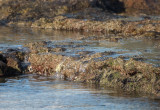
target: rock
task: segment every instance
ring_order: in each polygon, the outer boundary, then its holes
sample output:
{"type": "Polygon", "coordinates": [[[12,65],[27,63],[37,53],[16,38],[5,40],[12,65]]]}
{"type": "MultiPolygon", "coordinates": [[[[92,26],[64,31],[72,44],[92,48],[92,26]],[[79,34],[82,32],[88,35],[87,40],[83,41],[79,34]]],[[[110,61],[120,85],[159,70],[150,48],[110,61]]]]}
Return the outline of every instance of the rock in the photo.
{"type": "Polygon", "coordinates": [[[158,0],[97,0],[97,4],[98,6],[103,8],[104,9],[110,10],[114,12],[120,13],[121,12],[134,13],[132,14],[138,13],[153,14],[160,14],[160,1],[158,0]]]}
{"type": "Polygon", "coordinates": [[[131,59],[125,63],[125,70],[127,74],[132,75],[136,74],[137,73],[137,69],[135,65],[135,61],[131,59]]]}
{"type": "Polygon", "coordinates": [[[21,71],[20,64],[19,60],[15,58],[7,58],[7,66],[10,67],[14,68],[15,69],[20,72],[21,71]]]}
{"type": "Polygon", "coordinates": [[[96,5],[97,3],[97,6],[102,8],[106,10],[110,10],[110,11],[118,13],[123,12],[125,11],[124,4],[124,3],[119,0],[97,0],[96,5]]]}
{"type": "Polygon", "coordinates": [[[160,32],[151,31],[147,31],[146,33],[145,31],[143,35],[142,33],[142,37],[149,38],[149,39],[153,39],[160,38],[160,32]]]}
{"type": "Polygon", "coordinates": [[[1,53],[0,56],[0,61],[4,62],[5,63],[6,63],[6,59],[1,53]]]}
{"type": "Polygon", "coordinates": [[[20,64],[18,60],[13,58],[6,58],[7,60],[7,64],[1,61],[0,62],[0,76],[11,76],[20,75],[22,73],[22,69],[20,68],[20,64]]]}
{"type": "Polygon", "coordinates": [[[5,75],[5,71],[7,67],[7,66],[4,62],[0,61],[0,76],[4,76],[5,75]]]}
{"type": "MultiPolygon", "coordinates": [[[[160,94],[159,90],[160,90],[159,82],[160,78],[159,76],[160,72],[160,68],[156,67],[153,67],[152,65],[132,59],[126,61],[126,60],[119,58],[115,58],[101,59],[101,57],[105,54],[115,54],[106,52],[101,53],[89,54],[88,52],[80,54],[79,55],[84,57],[82,57],[77,59],[73,57],[69,56],[61,55],[56,55],[53,53],[48,52],[44,53],[45,52],[39,52],[38,54],[33,51],[30,52],[29,59],[28,59],[31,65],[28,68],[31,73],[36,73],[42,75],[52,76],[56,78],[60,78],[74,81],[90,83],[96,83],[109,87],[117,88],[117,87],[127,91],[132,91],[149,93],[160,94]]],[[[31,47],[36,46],[38,46],[34,49],[42,47],[47,47],[47,43],[39,43],[32,44],[31,47]],[[37,44],[42,44],[40,45],[35,45],[37,44]]],[[[70,45],[70,43],[64,43],[65,46],[70,45]]]]}
{"type": "Polygon", "coordinates": [[[124,4],[126,11],[127,12],[131,13],[136,12],[150,14],[160,14],[160,6],[159,8],[160,4],[160,1],[158,0],[122,0],[124,4]]]}
{"type": "Polygon", "coordinates": [[[51,49],[51,51],[58,52],[63,52],[67,50],[64,48],[58,47],[56,48],[51,49]]]}
{"type": "Polygon", "coordinates": [[[29,56],[29,59],[28,59],[31,64],[29,68],[30,73],[31,72],[33,72],[43,75],[51,75],[55,73],[57,69],[58,72],[59,71],[59,67],[57,65],[61,62],[63,57],[61,55],[45,54],[46,55],[40,54],[42,55],[38,54],[31,53],[29,56]]]}
{"type": "Polygon", "coordinates": [[[1,69],[0,70],[0,76],[3,76],[3,73],[1,69]]]}
{"type": "Polygon", "coordinates": [[[1,77],[0,78],[0,83],[5,83],[6,82],[5,78],[1,77]]]}
{"type": "Polygon", "coordinates": [[[0,55],[0,64],[1,76],[3,73],[3,76],[13,76],[22,74],[26,69],[27,68],[24,62],[25,58],[26,53],[27,55],[28,50],[24,48],[20,49],[14,49],[10,48],[12,49],[8,49],[1,54],[0,55]]]}
{"type": "Polygon", "coordinates": [[[21,73],[23,70],[23,63],[25,59],[26,54],[28,53],[28,49],[24,48],[20,49],[9,49],[4,52],[3,55],[5,57],[7,66],[11,69],[8,69],[9,74],[10,72],[14,73],[11,71],[14,71],[18,73],[21,73]]]}
{"type": "Polygon", "coordinates": [[[1,12],[0,20],[0,24],[5,24],[11,21],[14,22],[20,21],[23,22],[23,23],[19,25],[24,25],[24,23],[23,21],[31,21],[31,22],[38,19],[43,18],[52,18],[55,16],[63,14],[70,12],[74,12],[79,10],[83,10],[83,9],[88,7],[92,4],[92,0],[26,0],[28,1],[24,0],[8,0],[4,1],[0,1],[0,14],[1,12]]]}
{"type": "Polygon", "coordinates": [[[120,71],[124,71],[124,63],[125,61],[123,59],[119,58],[115,59],[112,61],[112,68],[113,68],[120,71]]]}

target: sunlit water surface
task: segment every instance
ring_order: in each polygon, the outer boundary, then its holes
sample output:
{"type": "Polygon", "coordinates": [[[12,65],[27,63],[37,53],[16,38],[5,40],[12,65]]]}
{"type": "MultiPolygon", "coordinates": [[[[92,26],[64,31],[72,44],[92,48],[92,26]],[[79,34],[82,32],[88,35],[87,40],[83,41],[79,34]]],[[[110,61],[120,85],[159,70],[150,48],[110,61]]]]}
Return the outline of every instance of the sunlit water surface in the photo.
{"type": "Polygon", "coordinates": [[[34,75],[22,75],[22,76],[3,79],[0,79],[1,80],[0,87],[0,110],[55,110],[109,110],[159,110],[160,108],[160,102],[157,98],[157,100],[153,99],[148,99],[147,97],[143,96],[139,97],[138,95],[134,94],[131,95],[116,91],[117,90],[108,89],[104,89],[100,87],[95,87],[83,84],[66,81],[56,80],[49,77],[45,77],[34,75]]]}

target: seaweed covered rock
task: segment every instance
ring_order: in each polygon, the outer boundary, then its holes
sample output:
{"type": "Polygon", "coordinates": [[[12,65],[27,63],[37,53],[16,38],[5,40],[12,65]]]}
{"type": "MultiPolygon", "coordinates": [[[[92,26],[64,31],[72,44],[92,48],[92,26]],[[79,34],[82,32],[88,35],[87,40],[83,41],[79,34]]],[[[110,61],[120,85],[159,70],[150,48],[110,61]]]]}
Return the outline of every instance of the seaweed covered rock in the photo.
{"type": "MultiPolygon", "coordinates": [[[[145,37],[153,39],[160,39],[160,22],[159,18],[155,18],[144,14],[139,13],[150,13],[152,14],[160,12],[159,9],[159,1],[133,0],[27,0],[29,1],[21,0],[7,0],[5,1],[0,1],[0,12],[2,16],[0,16],[0,24],[5,24],[9,26],[13,26],[28,27],[48,29],[62,30],[77,31],[77,30],[82,31],[89,32],[87,31],[94,32],[98,32],[110,34],[115,34],[119,36],[126,37],[132,37],[130,36],[139,37],[145,37]],[[125,14],[123,15],[113,13],[111,12],[115,12],[119,13],[124,11],[124,8],[126,13],[133,14],[137,14],[142,16],[135,17],[131,17],[125,14]],[[110,12],[101,10],[102,8],[106,10],[110,10],[110,12]],[[96,3],[100,8],[94,7],[96,3]],[[146,4],[144,7],[142,4],[146,4]],[[146,6],[150,8],[145,7],[146,6]]],[[[111,40],[116,40],[115,38],[111,40]]]]}
{"type": "MultiPolygon", "coordinates": [[[[67,56],[56,53],[45,52],[43,51],[39,51],[38,54],[33,51],[29,54],[29,61],[31,64],[28,68],[30,72],[36,73],[42,75],[49,75],[60,78],[75,81],[77,81],[89,83],[97,83],[106,86],[117,88],[117,87],[124,90],[138,92],[152,93],[158,95],[160,95],[160,91],[159,93],[160,88],[159,84],[160,80],[160,68],[158,67],[154,67],[151,65],[143,62],[137,61],[131,58],[130,60],[125,60],[121,58],[112,58],[102,59],[104,53],[86,54],[79,54],[80,56],[81,57],[77,58],[73,56],[67,56]]],[[[37,43],[30,45],[31,47],[36,44],[37,48],[31,48],[34,49],[42,47],[46,47],[46,43],[42,43],[43,45],[39,47],[38,47],[37,43]]]]}
{"type": "MultiPolygon", "coordinates": [[[[104,33],[120,35],[124,37],[143,37],[147,38],[156,39],[160,38],[160,21],[158,20],[149,20],[145,19],[141,21],[128,21],[112,19],[107,20],[102,22],[102,21],[89,20],[85,20],[72,18],[68,18],[64,16],[58,16],[53,18],[52,20],[44,18],[45,19],[40,19],[32,23],[31,27],[36,28],[46,28],[60,30],[70,30],[68,31],[80,30],[86,32],[90,31],[91,32],[100,32],[104,33]]],[[[117,39],[115,38],[116,39],[111,39],[112,41],[117,39]]]]}
{"type": "Polygon", "coordinates": [[[41,75],[52,75],[56,77],[76,81],[92,83],[97,83],[101,84],[105,86],[113,87],[117,87],[128,91],[132,91],[149,93],[153,93],[158,92],[155,94],[159,94],[158,89],[159,91],[159,85],[158,81],[160,80],[157,76],[159,75],[160,70],[159,68],[155,68],[150,65],[132,60],[126,61],[118,59],[110,59],[103,61],[94,61],[95,57],[88,59],[93,56],[80,59],[81,60],[76,60],[73,58],[60,55],[47,54],[47,55],[41,54],[43,55],[31,54],[28,60],[32,63],[31,64],[29,68],[31,73],[32,72],[37,73],[41,75]]]}
{"type": "MultiPolygon", "coordinates": [[[[134,91],[140,91],[148,93],[154,93],[156,90],[157,82],[160,80],[158,76],[159,76],[160,72],[160,68],[156,68],[151,65],[131,59],[127,61],[121,60],[118,58],[119,59],[114,59],[110,58],[107,63],[108,63],[109,67],[111,67],[110,69],[106,69],[106,70],[103,74],[100,80],[101,85],[102,84],[105,84],[111,87],[117,87],[121,88],[125,90],[134,91]],[[116,65],[118,64],[119,66],[116,65]],[[120,62],[122,63],[119,63],[120,62]]],[[[158,91],[157,92],[159,95],[158,91]]]]}
{"type": "Polygon", "coordinates": [[[91,5],[91,1],[89,0],[13,0],[7,0],[3,1],[0,1],[0,14],[1,12],[0,20],[2,25],[2,23],[4,24],[11,21],[13,22],[20,21],[24,22],[28,21],[32,22],[38,19],[43,18],[52,18],[57,15],[65,14],[66,13],[73,12],[87,8],[91,5]]]}

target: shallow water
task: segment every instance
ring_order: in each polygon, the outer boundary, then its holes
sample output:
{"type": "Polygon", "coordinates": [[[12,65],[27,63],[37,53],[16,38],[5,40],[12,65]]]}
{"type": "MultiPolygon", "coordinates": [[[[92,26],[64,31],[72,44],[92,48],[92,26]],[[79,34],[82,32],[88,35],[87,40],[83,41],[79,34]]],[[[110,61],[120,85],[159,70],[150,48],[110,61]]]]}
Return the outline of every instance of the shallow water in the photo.
{"type": "Polygon", "coordinates": [[[76,53],[83,52],[88,52],[88,54],[93,54],[99,52],[111,52],[114,54],[104,55],[104,57],[114,57],[114,58],[118,57],[122,57],[126,59],[133,58],[137,60],[149,63],[154,65],[155,66],[160,66],[160,39],[153,40],[145,39],[126,39],[120,40],[116,42],[112,42],[101,40],[77,40],[82,37],[87,36],[104,36],[108,37],[105,35],[97,33],[90,33],[74,32],[62,31],[44,30],[36,29],[22,28],[18,28],[0,27],[0,51],[5,50],[8,48],[22,48],[22,45],[26,43],[32,42],[43,41],[52,41],[50,46],[55,47],[62,47],[66,48],[66,51],[60,54],[71,56],[76,56],[80,55],[76,53]]]}
{"type": "Polygon", "coordinates": [[[126,110],[124,109],[133,110],[159,110],[160,108],[160,100],[158,99],[150,99],[144,96],[139,97],[138,95],[134,94],[134,95],[122,93],[115,90],[109,89],[104,89],[100,87],[95,87],[78,83],[75,83],[67,81],[56,80],[49,77],[45,77],[34,75],[24,75],[17,77],[13,77],[4,79],[0,79],[1,80],[0,85],[0,109],[3,110],[55,110],[99,110],[126,110]]]}
{"type": "MultiPolygon", "coordinates": [[[[147,96],[140,94],[131,94],[108,88],[105,88],[98,86],[87,85],[68,81],[56,80],[50,77],[45,77],[34,75],[22,75],[22,76],[7,78],[0,78],[0,110],[38,110],[36,109],[45,110],[85,110],[118,110],[130,109],[145,110],[160,110],[160,99],[158,98],[147,96]]],[[[115,57],[124,56],[126,59],[132,57],[139,58],[143,57],[142,61],[153,64],[159,67],[160,61],[160,55],[159,48],[155,46],[160,43],[158,40],[154,40],[138,39],[140,40],[132,39],[127,39],[121,40],[117,42],[101,41],[85,40],[75,40],[85,36],[101,36],[101,35],[93,33],[69,32],[63,31],[43,30],[22,28],[18,28],[0,27],[0,51],[3,51],[9,48],[22,48],[22,45],[26,43],[38,41],[52,41],[49,46],[64,47],[68,50],[57,54],[64,54],[70,56],[78,56],[77,52],[83,52],[87,51],[90,55],[97,52],[113,52],[113,54],[107,55],[103,57],[115,57]]]]}

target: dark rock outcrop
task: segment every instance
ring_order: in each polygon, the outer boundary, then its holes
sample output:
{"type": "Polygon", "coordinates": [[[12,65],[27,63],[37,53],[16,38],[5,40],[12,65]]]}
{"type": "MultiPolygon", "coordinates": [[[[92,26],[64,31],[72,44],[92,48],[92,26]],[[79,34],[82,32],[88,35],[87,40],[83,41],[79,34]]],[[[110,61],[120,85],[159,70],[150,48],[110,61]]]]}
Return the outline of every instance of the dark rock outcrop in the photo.
{"type": "Polygon", "coordinates": [[[131,14],[137,14],[141,13],[150,14],[160,14],[160,1],[158,0],[97,0],[97,6],[98,6],[104,9],[111,10],[111,11],[119,13],[120,12],[125,12],[131,14]]]}
{"type": "Polygon", "coordinates": [[[7,68],[6,62],[7,62],[5,58],[4,58],[2,54],[0,54],[0,76],[4,76],[6,68],[7,68]]]}
{"type": "Polygon", "coordinates": [[[131,13],[137,12],[138,13],[153,14],[160,14],[160,0],[120,0],[123,1],[124,4],[126,9],[126,12],[131,13]]]}
{"type": "Polygon", "coordinates": [[[9,58],[3,57],[5,58],[7,62],[6,63],[2,61],[0,61],[0,76],[13,76],[18,75],[22,73],[19,67],[19,61],[13,58],[9,58]]]}
{"type": "Polygon", "coordinates": [[[97,6],[103,8],[105,10],[106,9],[110,11],[116,12],[117,13],[124,12],[125,11],[124,4],[125,3],[118,1],[120,0],[97,0],[96,2],[97,6]]]}
{"type": "Polygon", "coordinates": [[[10,49],[4,53],[0,54],[0,76],[13,76],[22,74],[25,68],[24,69],[23,64],[25,53],[19,50],[10,49]]]}
{"type": "Polygon", "coordinates": [[[7,65],[2,61],[0,61],[0,76],[4,76],[6,68],[7,68],[7,65]]]}

